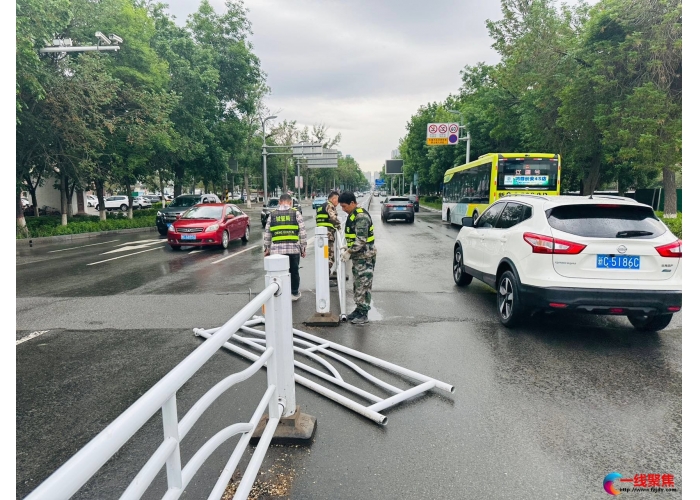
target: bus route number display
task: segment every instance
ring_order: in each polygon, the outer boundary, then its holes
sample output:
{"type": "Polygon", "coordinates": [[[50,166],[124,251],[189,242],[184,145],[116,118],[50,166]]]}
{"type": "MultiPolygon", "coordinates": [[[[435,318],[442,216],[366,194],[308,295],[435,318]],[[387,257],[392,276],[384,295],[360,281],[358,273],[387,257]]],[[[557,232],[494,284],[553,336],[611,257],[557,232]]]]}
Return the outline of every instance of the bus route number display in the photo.
{"type": "Polygon", "coordinates": [[[547,186],[549,183],[549,175],[505,175],[504,182],[505,186],[547,186]]]}

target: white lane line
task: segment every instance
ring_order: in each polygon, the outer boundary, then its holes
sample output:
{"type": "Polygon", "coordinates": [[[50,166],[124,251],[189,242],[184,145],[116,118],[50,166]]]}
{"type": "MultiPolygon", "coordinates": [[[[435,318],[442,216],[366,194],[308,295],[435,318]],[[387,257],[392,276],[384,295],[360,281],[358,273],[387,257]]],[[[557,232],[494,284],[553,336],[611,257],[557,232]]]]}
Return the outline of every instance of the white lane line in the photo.
{"type": "Polygon", "coordinates": [[[37,337],[41,335],[49,332],[49,330],[44,330],[46,331],[36,331],[27,336],[20,339],[16,341],[16,345],[18,345],[22,343],[37,337]]]}
{"type": "Polygon", "coordinates": [[[243,250],[233,254],[227,256],[221,259],[212,262],[212,264],[215,264],[223,261],[235,256],[253,249],[258,247],[261,245],[253,245],[255,246],[248,247],[243,250]]]}
{"type": "Polygon", "coordinates": [[[119,240],[113,240],[105,242],[104,242],[85,245],[74,247],[63,249],[46,252],[49,253],[53,253],[66,251],[83,248],[111,243],[118,241],[119,240]]]}
{"type": "Polygon", "coordinates": [[[199,253],[203,251],[203,250],[199,249],[201,250],[197,250],[191,251],[187,254],[189,255],[199,253]]]}
{"type": "Polygon", "coordinates": [[[129,254],[123,255],[116,257],[100,261],[87,264],[87,266],[90,266],[123,258],[135,255],[142,253],[162,249],[159,247],[155,247],[157,248],[152,248],[129,254]]]}
{"type": "Polygon", "coordinates": [[[157,240],[139,245],[134,244],[127,246],[119,246],[114,250],[105,252],[100,254],[101,255],[130,251],[136,250],[138,249],[152,247],[153,245],[157,245],[161,243],[163,244],[167,243],[167,240],[157,240]]]}
{"type": "Polygon", "coordinates": [[[145,239],[143,240],[138,240],[122,243],[116,246],[132,245],[135,244],[140,244],[156,242],[161,241],[166,241],[162,239],[145,239]]]}

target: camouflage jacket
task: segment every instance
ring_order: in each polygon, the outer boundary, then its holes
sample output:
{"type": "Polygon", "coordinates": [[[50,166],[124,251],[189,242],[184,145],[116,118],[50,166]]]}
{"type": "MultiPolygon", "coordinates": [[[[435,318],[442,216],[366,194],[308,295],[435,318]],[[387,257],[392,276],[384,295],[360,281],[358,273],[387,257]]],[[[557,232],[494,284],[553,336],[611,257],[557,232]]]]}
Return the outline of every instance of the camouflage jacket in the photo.
{"type": "Polygon", "coordinates": [[[367,238],[369,237],[369,229],[372,224],[371,217],[365,212],[357,214],[354,227],[356,236],[353,246],[349,248],[349,251],[353,260],[371,258],[377,254],[374,242],[367,242],[367,238]]]}

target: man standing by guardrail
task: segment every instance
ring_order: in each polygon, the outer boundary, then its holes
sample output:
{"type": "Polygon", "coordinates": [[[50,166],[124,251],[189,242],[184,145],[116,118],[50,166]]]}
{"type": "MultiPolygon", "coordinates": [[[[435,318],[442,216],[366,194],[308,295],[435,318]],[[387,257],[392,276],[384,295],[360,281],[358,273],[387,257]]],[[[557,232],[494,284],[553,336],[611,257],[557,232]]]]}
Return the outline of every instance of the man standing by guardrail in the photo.
{"type": "MultiPolygon", "coordinates": [[[[333,190],[328,197],[328,201],[317,209],[316,218],[316,227],[328,227],[328,244],[329,268],[332,269],[335,259],[335,243],[336,235],[335,230],[341,230],[342,225],[338,218],[336,208],[338,204],[338,199],[339,193],[333,190]]],[[[337,273],[330,276],[331,279],[337,279],[337,273]]]]}
{"type": "Polygon", "coordinates": [[[342,254],[342,259],[346,262],[352,259],[353,287],[354,298],[357,308],[347,318],[354,324],[365,324],[369,322],[367,315],[370,308],[372,283],[376,257],[372,219],[367,211],[357,206],[356,196],[351,192],[344,192],[339,197],[339,202],[344,212],[348,214],[345,230],[345,237],[349,248],[342,254]]]}
{"type": "Polygon", "coordinates": [[[267,220],[264,235],[264,256],[275,254],[288,255],[290,264],[292,302],[300,298],[299,286],[300,282],[299,267],[300,259],[306,256],[307,237],[303,218],[300,212],[292,207],[292,197],[287,194],[282,194],[279,199],[279,204],[277,209],[271,213],[267,220]]]}

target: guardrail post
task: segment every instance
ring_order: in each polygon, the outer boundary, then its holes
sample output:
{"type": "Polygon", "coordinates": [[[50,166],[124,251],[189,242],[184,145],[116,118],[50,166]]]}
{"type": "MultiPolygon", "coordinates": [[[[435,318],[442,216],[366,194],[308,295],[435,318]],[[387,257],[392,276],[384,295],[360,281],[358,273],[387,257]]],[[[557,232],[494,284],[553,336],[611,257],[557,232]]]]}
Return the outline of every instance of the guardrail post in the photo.
{"type": "Polygon", "coordinates": [[[316,313],[305,323],[309,325],[320,326],[336,326],[340,323],[338,316],[334,315],[330,312],[330,295],[329,272],[328,245],[328,229],[322,226],[315,228],[315,274],[316,296],[316,313]]]}
{"type": "Polygon", "coordinates": [[[168,489],[182,490],[182,473],[179,441],[178,420],[176,398],[174,393],[165,403],[162,408],[162,412],[164,435],[165,440],[172,437],[176,439],[178,443],[166,461],[166,465],[168,489]]]}
{"type": "Polygon", "coordinates": [[[346,273],[347,267],[345,262],[340,257],[342,254],[343,249],[346,244],[344,234],[339,231],[337,231],[335,242],[336,269],[339,294],[340,314],[340,320],[344,322],[347,321],[346,300],[346,273]]]}
{"type": "Polygon", "coordinates": [[[293,341],[293,330],[291,296],[291,279],[289,271],[289,257],[285,255],[272,255],[264,258],[264,267],[266,271],[266,286],[277,282],[281,288],[266,303],[264,308],[265,320],[266,346],[274,350],[267,364],[268,386],[275,386],[275,393],[270,400],[268,414],[261,419],[249,442],[254,445],[258,443],[270,419],[279,419],[279,423],[273,435],[272,442],[280,444],[310,442],[316,430],[316,418],[300,412],[300,407],[296,404],[293,341]],[[282,404],[283,410],[279,411],[282,404]]]}

